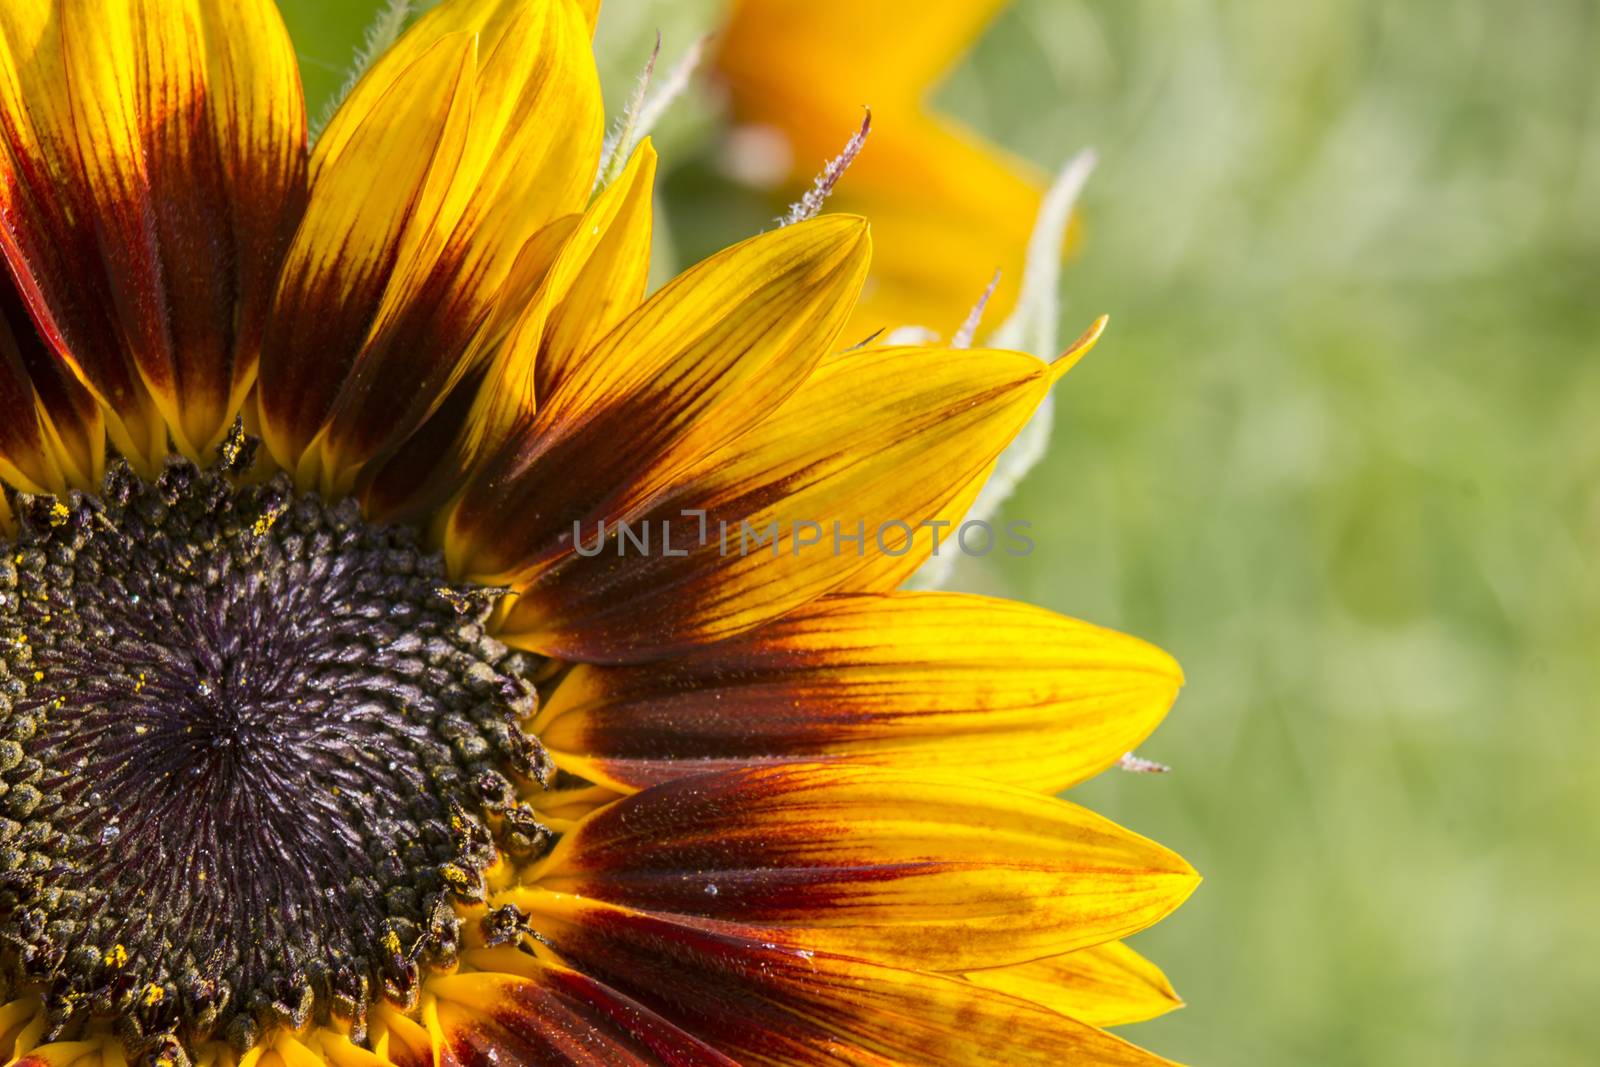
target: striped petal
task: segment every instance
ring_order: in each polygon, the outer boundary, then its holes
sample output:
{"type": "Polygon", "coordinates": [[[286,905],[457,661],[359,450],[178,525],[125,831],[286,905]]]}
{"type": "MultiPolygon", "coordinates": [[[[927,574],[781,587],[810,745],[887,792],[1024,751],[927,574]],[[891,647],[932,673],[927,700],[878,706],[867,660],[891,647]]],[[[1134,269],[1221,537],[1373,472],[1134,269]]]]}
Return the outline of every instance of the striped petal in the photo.
{"type": "Polygon", "coordinates": [[[731,766],[835,758],[962,773],[1054,794],[1099,772],[1144,740],[1166,714],[1182,681],[1181,671],[1168,655],[1136,639],[1019,603],[951,593],[828,596],[762,627],[674,660],[627,667],[576,666],[546,700],[532,729],[564,770],[625,790],[731,766]]]}
{"type": "Polygon", "coordinates": [[[303,197],[305,122],[295,61],[282,22],[270,0],[159,0],[107,5],[85,0],[61,0],[54,4],[7,4],[0,18],[0,103],[8,152],[0,163],[0,241],[43,333],[107,408],[107,428],[122,453],[149,469],[166,451],[169,435],[182,451],[197,457],[220,439],[254,372],[259,332],[271,284],[303,197]]]}
{"type": "Polygon", "coordinates": [[[217,67],[233,90],[212,112],[237,238],[235,266],[238,294],[236,355],[232,370],[232,394],[225,421],[230,421],[255,383],[266,316],[282,263],[304,208],[306,193],[306,119],[296,57],[275,5],[267,0],[202,0],[216,31],[207,41],[217,67]]]}
{"type": "Polygon", "coordinates": [[[550,894],[543,898],[531,920],[566,963],[633,997],[740,1063],[885,1067],[889,1064],[986,1067],[997,1062],[1024,1067],[1083,1063],[1149,1067],[1169,1062],[1066,1016],[962,980],[886,967],[826,952],[791,948],[597,902],[550,894]]]}
{"type": "Polygon", "coordinates": [[[428,991],[436,1000],[440,1067],[477,1067],[484,1064],[558,1064],[591,1067],[652,1067],[733,1067],[733,1062],[635,1001],[580,973],[520,955],[507,961],[518,973],[471,972],[436,978],[428,982],[428,991]]]}
{"type": "Polygon", "coordinates": [[[965,977],[974,984],[1029,1000],[1096,1026],[1115,1026],[1145,1021],[1184,1006],[1161,970],[1122,942],[1112,942],[1066,954],[988,970],[969,972],[965,977]]]}
{"type": "Polygon", "coordinates": [[[517,259],[532,235],[585,204],[598,159],[603,123],[587,21],[573,0],[504,0],[489,4],[458,0],[431,11],[365,77],[317,143],[310,208],[286,265],[262,378],[262,406],[274,455],[302,478],[335,493],[348,490],[360,465],[398,445],[433,414],[468,368],[475,343],[508,290],[517,259]]]}
{"type": "Polygon", "coordinates": [[[260,404],[265,441],[280,465],[305,477],[319,469],[306,451],[322,429],[378,313],[409,227],[430,227],[466,137],[478,41],[464,32],[441,38],[407,70],[364,123],[354,130],[345,155],[350,163],[320,175],[283,270],[265,337],[260,378],[260,404]]]}
{"type": "Polygon", "coordinates": [[[656,165],[655,148],[646,139],[637,148],[623,174],[598,195],[582,216],[566,216],[545,227],[525,244],[504,289],[527,296],[504,296],[473,347],[486,355],[469,370],[441,406],[412,437],[364,474],[358,486],[366,515],[415,520],[452,497],[480,456],[495,453],[528,424],[539,396],[550,394],[595,342],[635,309],[643,298],[649,268],[652,221],[651,203],[656,165]]]}
{"type": "Polygon", "coordinates": [[[650,263],[651,203],[657,156],[648,139],[639,145],[623,174],[597,197],[582,216],[568,215],[545,227],[525,244],[504,289],[523,296],[503,295],[490,321],[474,342],[474,351],[481,354],[444,402],[411,438],[365,472],[357,484],[366,515],[417,519],[453,497],[479,457],[498,451],[533,418],[537,395],[547,395],[593,345],[642,301],[650,263]]]}
{"type": "Polygon", "coordinates": [[[97,405],[40,335],[9,276],[0,271],[0,480],[22,491],[63,494],[68,488],[89,489],[98,483],[104,458],[103,425],[97,405]]]}
{"type": "MultiPolygon", "coordinates": [[[[506,362],[500,355],[517,324],[531,306],[544,278],[581,219],[577,214],[560,217],[528,240],[513,267],[491,319],[473,343],[467,369],[439,407],[402,444],[365,467],[356,483],[364,514],[377,521],[420,521],[457,493],[484,447],[486,421],[481,413],[492,403],[502,403],[511,411],[521,413],[518,387],[505,383],[507,378],[527,379],[526,369],[506,362]],[[473,358],[482,353],[496,354],[486,359],[473,358]]],[[[510,418],[502,429],[505,435],[524,423],[510,418]]]]}
{"type": "Polygon", "coordinates": [[[482,454],[495,455],[517,432],[525,430],[536,408],[536,398],[551,394],[596,342],[638,307],[643,298],[650,264],[651,203],[656,165],[655,148],[646,140],[638,147],[623,174],[597,197],[581,217],[570,217],[548,227],[526,246],[513,273],[529,278],[529,299],[502,306],[482,341],[484,349],[492,353],[483,372],[463,382],[466,392],[447,401],[449,426],[424,426],[425,446],[402,448],[404,467],[387,463],[382,482],[410,485],[405,495],[437,504],[435,488],[446,489],[446,498],[459,487],[461,477],[482,454]]]}
{"type": "Polygon", "coordinates": [[[829,216],[756,237],[708,259],[675,279],[627,318],[567,373],[535,412],[526,434],[489,461],[462,498],[451,520],[446,549],[454,570],[490,582],[527,579],[573,551],[573,523],[593,524],[625,512],[718,447],[746,433],[794,392],[833,344],[862,283],[870,253],[865,224],[856,218],[829,216]]]}
{"type": "Polygon", "coordinates": [[[773,417],[723,452],[711,456],[674,488],[628,518],[633,535],[646,530],[655,548],[623,540],[613,525],[601,541],[597,522],[567,516],[563,536],[587,547],[520,591],[504,625],[505,640],[531,650],[587,662],[628,662],[655,659],[732,636],[815,600],[886,556],[927,556],[932,534],[915,532],[987,467],[1027,420],[1050,385],[1051,368],[1030,356],[1015,352],[881,348],[830,360],[773,417]]]}
{"type": "Polygon", "coordinates": [[[668,783],[618,801],[581,821],[525,879],[538,892],[556,892],[674,916],[765,941],[863,958],[905,968],[952,971],[1002,966],[1083,948],[1127,935],[1160,920],[1190,894],[1199,879],[1180,857],[1077,806],[1033,793],[960,778],[837,765],[802,764],[719,773],[668,783]]]}

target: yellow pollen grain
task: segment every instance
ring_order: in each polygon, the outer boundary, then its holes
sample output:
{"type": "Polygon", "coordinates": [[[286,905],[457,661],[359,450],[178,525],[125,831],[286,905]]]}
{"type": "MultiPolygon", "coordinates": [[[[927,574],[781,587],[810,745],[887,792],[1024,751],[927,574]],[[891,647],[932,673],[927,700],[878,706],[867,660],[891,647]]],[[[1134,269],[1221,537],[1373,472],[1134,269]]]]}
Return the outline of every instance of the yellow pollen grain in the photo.
{"type": "Polygon", "coordinates": [[[382,940],[383,949],[393,955],[400,955],[402,947],[400,939],[394,931],[392,930],[386,932],[382,940]]]}
{"type": "Polygon", "coordinates": [[[150,982],[146,987],[142,998],[144,1006],[149,1007],[159,1003],[165,998],[165,992],[162,986],[150,982]]]}
{"type": "Polygon", "coordinates": [[[123,945],[118,942],[106,955],[104,961],[108,966],[120,968],[126,964],[128,957],[127,951],[123,945]]]}

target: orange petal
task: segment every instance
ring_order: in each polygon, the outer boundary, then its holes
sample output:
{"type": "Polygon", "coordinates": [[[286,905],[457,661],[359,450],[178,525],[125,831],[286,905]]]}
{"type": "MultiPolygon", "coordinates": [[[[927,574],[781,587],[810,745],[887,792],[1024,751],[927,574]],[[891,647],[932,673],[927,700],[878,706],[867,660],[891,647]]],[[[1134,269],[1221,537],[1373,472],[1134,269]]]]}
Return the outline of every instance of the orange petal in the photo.
{"type": "Polygon", "coordinates": [[[503,405],[508,414],[502,437],[531,418],[531,386],[525,383],[532,373],[500,353],[509,343],[513,328],[537,302],[534,297],[581,217],[574,214],[559,218],[530,238],[515,262],[490,320],[475,339],[467,358],[469,366],[441,404],[415,432],[390,453],[367,465],[356,482],[365,515],[378,521],[419,521],[457,493],[488,439],[486,409],[503,405]],[[524,388],[529,396],[525,406],[521,401],[524,388]]]}
{"type": "Polygon", "coordinates": [[[1005,5],[1006,0],[876,0],[871,6],[812,0],[736,0],[728,25],[720,36],[718,64],[735,82],[774,90],[799,86],[809,95],[827,95],[879,104],[880,100],[919,99],[954,63],[1005,5]],[[871,52],[875,62],[863,65],[852,58],[871,52]]]}
{"type": "Polygon", "coordinates": [[[888,1065],[1057,1067],[1079,1063],[1150,1067],[1168,1062],[1099,1030],[1033,1004],[956,979],[891,968],[820,951],[790,948],[592,901],[546,893],[538,902],[532,924],[569,965],[636,999],[739,1062],[881,1066],[888,1065]]]}
{"type": "Polygon", "coordinates": [[[514,433],[527,428],[541,398],[550,397],[580,370],[578,364],[605,335],[636,310],[643,299],[650,265],[651,207],[657,158],[653,146],[647,140],[639,145],[622,175],[606,187],[571,228],[542,276],[536,292],[508,322],[480,385],[458,449],[468,458],[496,454],[514,433]]]}
{"type": "Polygon", "coordinates": [[[0,276],[0,480],[22,491],[64,494],[68,488],[91,489],[98,484],[104,457],[103,426],[98,407],[40,335],[9,276],[0,276]]]}
{"type": "Polygon", "coordinates": [[[748,431],[794,391],[833,344],[861,285],[870,252],[865,225],[855,218],[829,216],[750,239],[695,266],[667,285],[605,337],[538,406],[526,434],[487,462],[453,513],[445,549],[455,571],[491,582],[530,577],[573,550],[572,527],[624,513],[722,444],[748,431]]]}
{"type": "Polygon", "coordinates": [[[973,779],[839,764],[791,764],[683,778],[622,799],[585,818],[524,877],[529,886],[732,929],[754,939],[851,956],[914,969],[954,971],[1012,964],[1102,943],[1140,930],[1170,913],[1191,893],[1199,878],[1179,856],[1073,804],[973,779]]]}
{"type": "Polygon", "coordinates": [[[1024,424],[1048,388],[1048,367],[1025,353],[991,351],[881,348],[827,361],[773,417],[695,469],[680,484],[628,518],[634,536],[645,530],[653,547],[619,539],[614,523],[600,540],[598,522],[566,514],[562,536],[585,547],[519,590],[503,627],[504,639],[530,650],[588,662],[629,662],[663,657],[743,632],[833,590],[884,556],[927,557],[933,532],[919,529],[986,468],[1024,424]]]}
{"type": "Polygon", "coordinates": [[[1183,680],[1171,657],[1139,640],[1021,604],[958,593],[828,596],[764,626],[677,659],[629,667],[575,666],[545,701],[532,729],[563,769],[625,791],[714,769],[795,760],[847,758],[897,767],[958,772],[1054,794],[1103,770],[1147,737],[1167,712],[1183,680]]]}
{"type": "Polygon", "coordinates": [[[594,1067],[667,1065],[733,1067],[729,1059],[630,998],[582,974],[527,957],[514,961],[518,974],[471,972],[430,979],[426,988],[437,1000],[441,1067],[475,1067],[482,1064],[588,1064],[594,1067]]]}

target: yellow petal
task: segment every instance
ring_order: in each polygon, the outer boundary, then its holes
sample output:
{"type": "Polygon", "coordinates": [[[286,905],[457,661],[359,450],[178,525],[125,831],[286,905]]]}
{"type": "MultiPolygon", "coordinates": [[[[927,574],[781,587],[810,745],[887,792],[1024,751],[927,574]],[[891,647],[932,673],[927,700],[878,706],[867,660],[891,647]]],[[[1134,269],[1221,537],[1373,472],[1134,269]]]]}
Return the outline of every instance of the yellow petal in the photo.
{"type": "Polygon", "coordinates": [[[929,113],[926,96],[1004,4],[1002,0],[891,0],[870,4],[801,0],[741,0],[722,36],[717,62],[731,89],[734,110],[740,121],[777,130],[786,141],[793,168],[782,194],[791,199],[859,123],[863,104],[872,107],[873,131],[867,147],[840,184],[832,202],[835,209],[859,212],[872,220],[879,243],[871,280],[846,336],[864,337],[877,330],[915,323],[950,336],[999,268],[1000,281],[987,310],[992,325],[1009,313],[1018,293],[1027,244],[1043,194],[1043,178],[1033,166],[1004,152],[959,125],[929,113]]]}
{"type": "Polygon", "coordinates": [[[1177,855],[1068,802],[969,778],[841,764],[790,764],[683,778],[622,799],[587,817],[524,877],[528,886],[739,930],[753,939],[868,959],[903,968],[953,971],[1008,965],[1098,944],[1145,928],[1179,906],[1199,879],[1177,855]]]}
{"type": "Polygon", "coordinates": [[[287,1029],[279,1028],[269,1036],[267,1048],[270,1054],[275,1055],[282,1067],[326,1067],[327,1061],[321,1053],[310,1048],[293,1032],[287,1029]]]}
{"type": "Polygon", "coordinates": [[[728,25],[719,39],[719,64],[737,79],[775,87],[801,87],[807,93],[847,96],[864,89],[870,95],[855,97],[856,104],[892,99],[919,100],[975,40],[981,31],[1005,5],[1007,0],[877,0],[868,6],[841,0],[736,0],[728,25]],[[852,56],[871,53],[873,63],[857,63],[852,56]],[[799,80],[804,76],[817,80],[818,85],[799,80]]]}
{"type": "MultiPolygon", "coordinates": [[[[927,560],[923,554],[915,553],[900,557],[882,556],[864,568],[839,587],[841,592],[888,592],[898,588],[917,574],[927,560]]],[[[929,523],[931,528],[944,531],[943,553],[953,553],[960,549],[961,529],[995,470],[995,464],[990,464],[960,490],[929,523]]],[[[1051,381],[1058,381],[1091,351],[1104,332],[1109,320],[1107,316],[1102,315],[1064,351],[1050,362],[1051,381]]],[[[1005,526],[1008,551],[1029,542],[1025,527],[1015,528],[1009,523],[1005,526]]],[[[834,358],[848,358],[848,352],[834,358]]],[[[976,535],[983,542],[981,529],[976,535]]]]}
{"type": "Polygon", "coordinates": [[[127,1060],[120,1040],[109,1035],[105,1035],[76,1041],[55,1041],[35,1047],[14,1063],[11,1067],[125,1067],[127,1060]]]}
{"type": "Polygon", "coordinates": [[[1025,605],[957,593],[826,596],[764,626],[677,659],[629,667],[575,666],[543,704],[532,729],[563,769],[626,791],[719,768],[787,760],[846,758],[902,768],[963,773],[1054,794],[1106,768],[1148,736],[1168,710],[1182,681],[1180,669],[1164,652],[1133,638],[1025,605]]]}
{"type": "Polygon", "coordinates": [[[493,583],[528,578],[571,552],[573,522],[592,523],[624,513],[727,441],[736,439],[771,412],[797,388],[835,341],[865,274],[869,251],[866,227],[856,218],[829,216],[750,239],[695,266],[664,287],[614,329],[539,404],[520,446],[507,449],[481,470],[452,515],[445,551],[455,572],[493,583]]]}
{"type": "Polygon", "coordinates": [[[46,1024],[45,1011],[37,994],[0,1002],[0,1056],[5,1056],[8,1062],[14,1061],[35,1046],[46,1024]]]}
{"type": "Polygon", "coordinates": [[[1026,354],[998,350],[868,349],[828,362],[770,419],[703,463],[646,509],[628,516],[633,535],[648,530],[653,549],[620,540],[613,525],[601,539],[597,521],[566,518],[565,536],[580,539],[585,549],[520,589],[503,627],[505,639],[527,649],[589,662],[625,662],[658,658],[743,632],[830,592],[884,555],[925,557],[932,549],[932,532],[918,527],[935,516],[993,460],[1027,420],[1048,388],[1048,366],[1026,354]]]}
{"type": "Polygon", "coordinates": [[[354,1044],[348,1036],[330,1027],[321,1027],[310,1030],[301,1039],[327,1063],[335,1067],[393,1067],[393,1061],[386,1059],[372,1050],[354,1044]]]}
{"type": "MultiPolygon", "coordinates": [[[[554,7],[565,6],[570,0],[448,0],[433,6],[370,66],[319,136],[314,170],[318,171],[347,150],[358,128],[405,72],[443,37],[457,33],[477,35],[485,42],[484,55],[507,31],[508,25],[530,13],[543,17],[554,7]]],[[[592,0],[577,5],[590,26],[599,5],[592,0]]]]}
{"type": "Polygon", "coordinates": [[[1116,1026],[1148,1020],[1184,1006],[1163,973],[1155,965],[1121,942],[1111,942],[1066,954],[989,970],[969,972],[965,977],[977,985],[1032,1001],[1095,1026],[1116,1026]]]}
{"type": "Polygon", "coordinates": [[[597,197],[545,283],[552,312],[536,365],[536,397],[553,396],[576,370],[574,365],[643,301],[651,260],[652,216],[656,153],[648,138],[636,148],[623,173],[597,197]]]}
{"type": "MultiPolygon", "coordinates": [[[[881,555],[840,585],[839,592],[887,593],[898,589],[919,572],[932,556],[933,550],[931,543],[928,555],[918,552],[899,556],[881,555]]],[[[941,530],[941,543],[937,550],[942,556],[959,551],[960,529],[994,471],[996,464],[990,463],[955,494],[929,521],[929,530],[941,530]]],[[[1021,543],[1008,532],[1008,543],[1014,552],[1021,543]]]]}
{"type": "Polygon", "coordinates": [[[432,1067],[435,1063],[430,1035],[421,1023],[386,1001],[379,1001],[371,1010],[369,1022],[371,1039],[374,1050],[387,1062],[399,1067],[432,1067]]]}

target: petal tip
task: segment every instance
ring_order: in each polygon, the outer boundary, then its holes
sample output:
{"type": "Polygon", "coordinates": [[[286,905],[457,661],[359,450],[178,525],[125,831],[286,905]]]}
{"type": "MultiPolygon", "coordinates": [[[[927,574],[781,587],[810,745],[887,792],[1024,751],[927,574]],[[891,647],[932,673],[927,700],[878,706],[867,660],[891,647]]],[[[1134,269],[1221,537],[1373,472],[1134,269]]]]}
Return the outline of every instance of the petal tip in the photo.
{"type": "Polygon", "coordinates": [[[1050,363],[1052,381],[1057,381],[1081,361],[1095,346],[1105,331],[1109,323],[1109,315],[1102,314],[1064,351],[1050,363]]]}

